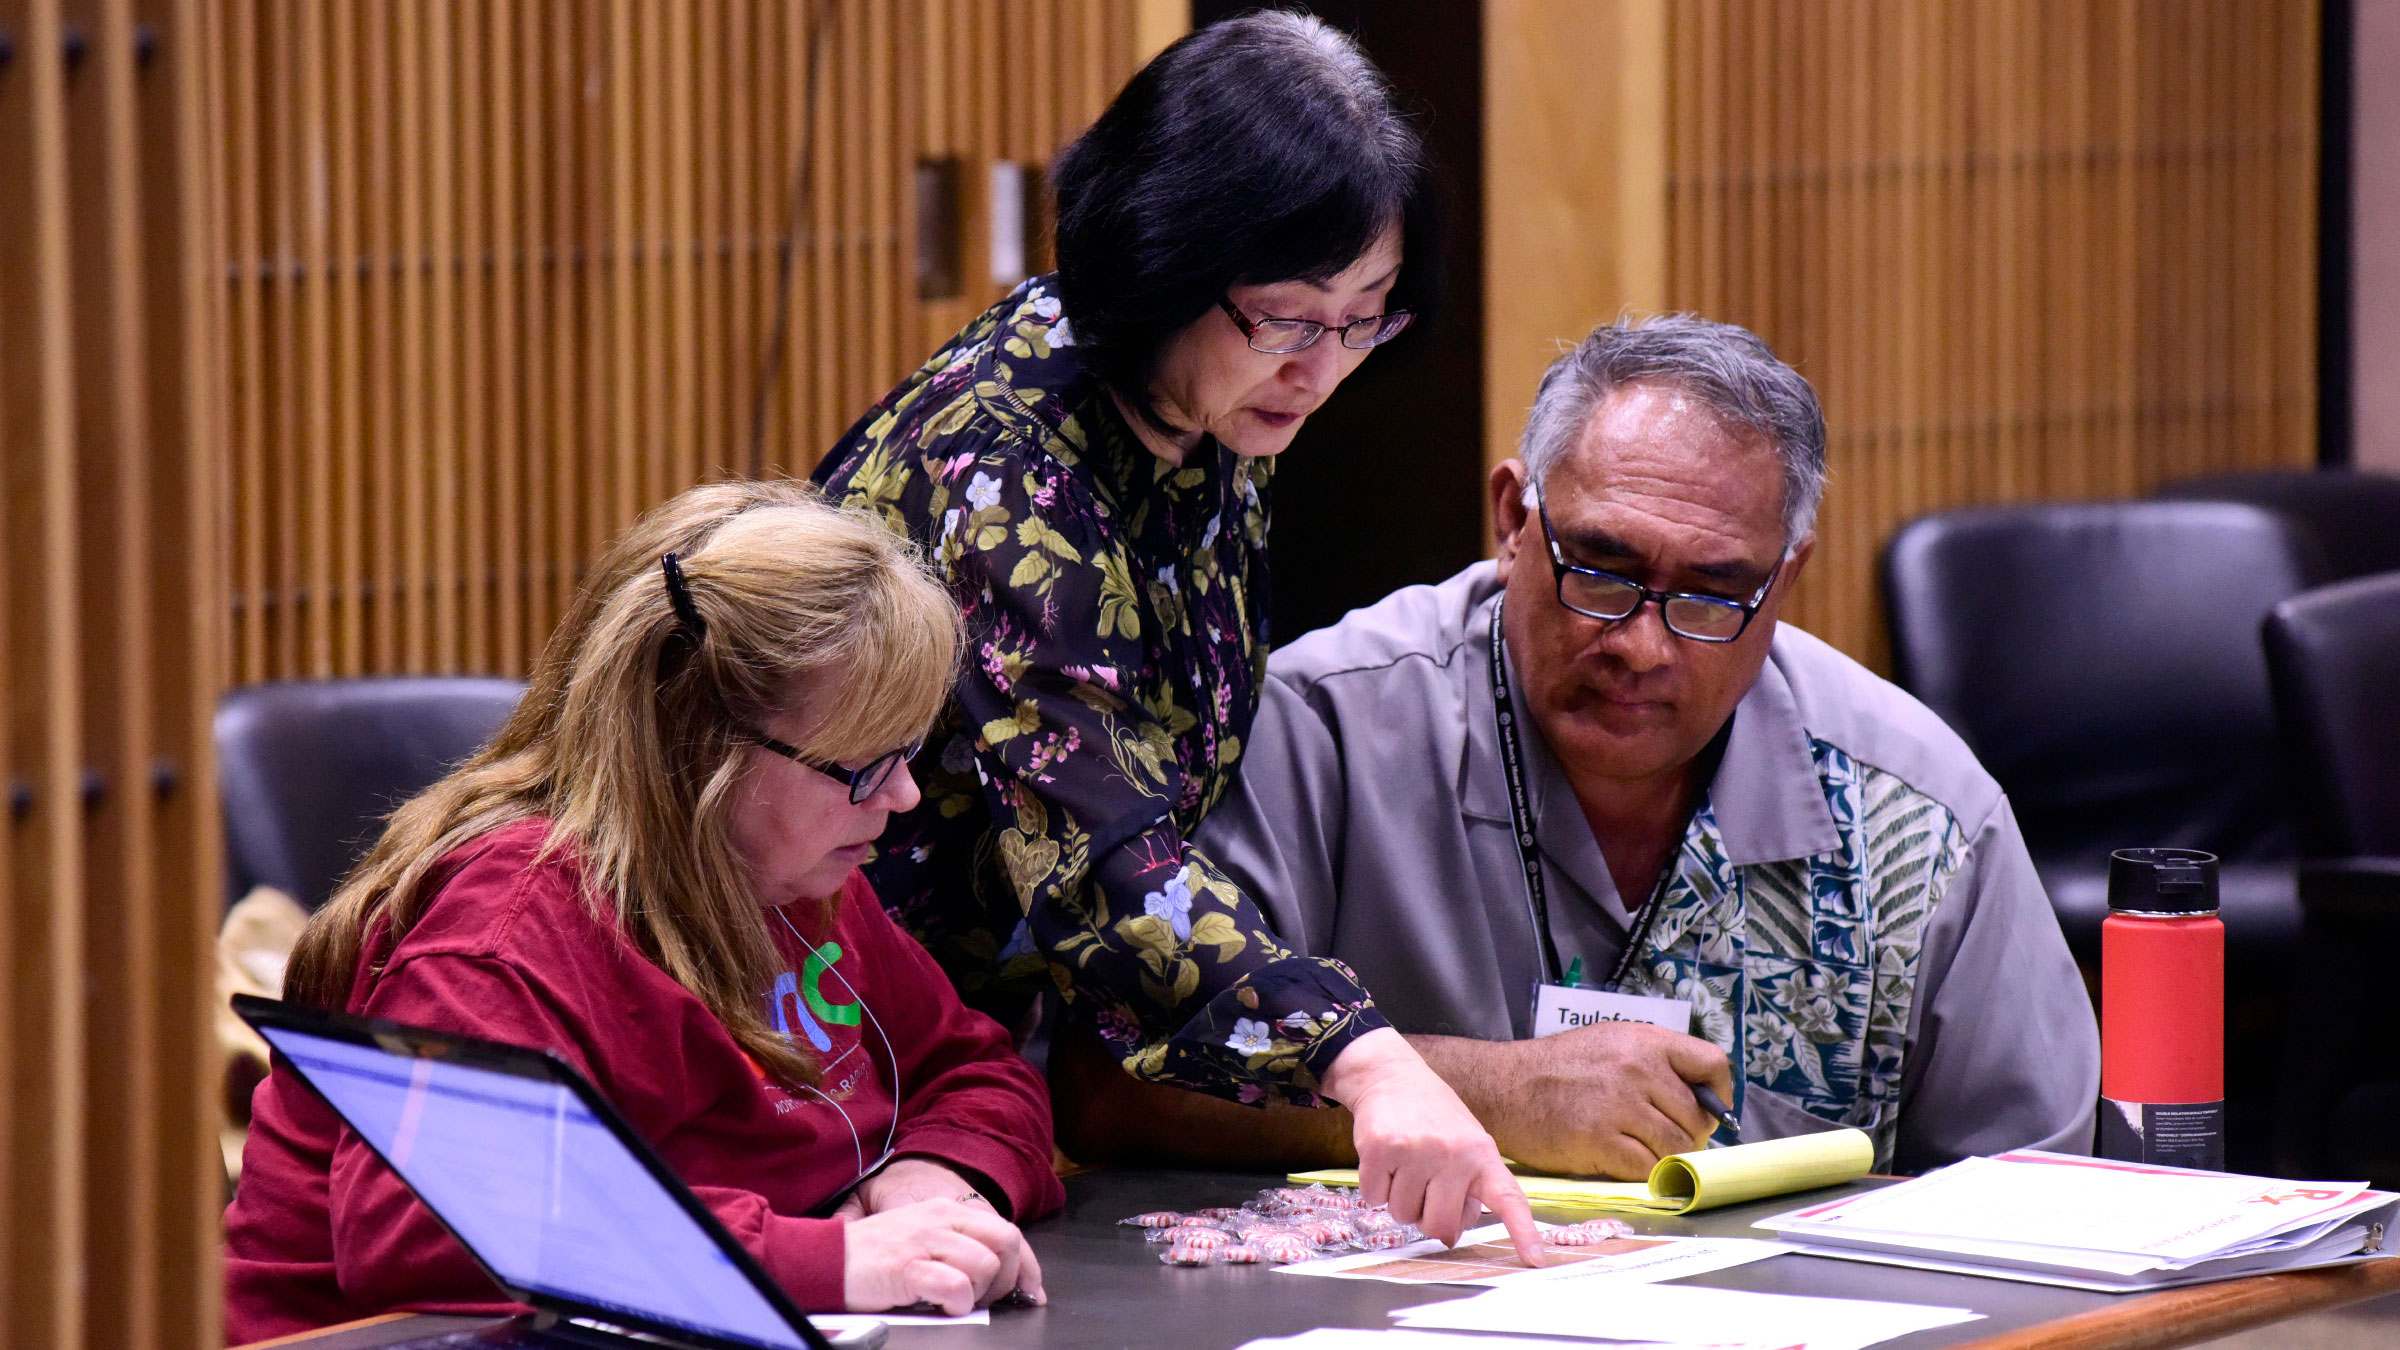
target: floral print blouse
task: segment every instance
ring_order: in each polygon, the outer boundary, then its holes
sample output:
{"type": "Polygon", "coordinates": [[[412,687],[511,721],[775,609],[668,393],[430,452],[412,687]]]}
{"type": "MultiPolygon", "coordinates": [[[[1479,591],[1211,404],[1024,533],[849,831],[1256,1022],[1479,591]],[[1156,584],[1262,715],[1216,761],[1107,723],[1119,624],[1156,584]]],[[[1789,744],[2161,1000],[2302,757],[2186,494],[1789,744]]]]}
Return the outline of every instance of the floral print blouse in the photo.
{"type": "Polygon", "coordinates": [[[1210,438],[1179,468],[1154,456],[1138,440],[1101,382],[1083,367],[1048,277],[1036,277],[970,324],[847,432],[814,474],[832,499],[871,510],[919,543],[964,611],[969,645],[953,699],[912,767],[925,793],[919,808],[893,819],[866,871],[886,906],[937,956],[971,1004],[1013,1022],[1048,981],[1137,1077],[1246,1101],[1315,1104],[1319,1075],[1353,1038],[1387,1024],[1347,966],[1288,953],[1254,903],[1188,837],[1233,782],[1264,674],[1268,460],[1242,460],[1210,438]]]}

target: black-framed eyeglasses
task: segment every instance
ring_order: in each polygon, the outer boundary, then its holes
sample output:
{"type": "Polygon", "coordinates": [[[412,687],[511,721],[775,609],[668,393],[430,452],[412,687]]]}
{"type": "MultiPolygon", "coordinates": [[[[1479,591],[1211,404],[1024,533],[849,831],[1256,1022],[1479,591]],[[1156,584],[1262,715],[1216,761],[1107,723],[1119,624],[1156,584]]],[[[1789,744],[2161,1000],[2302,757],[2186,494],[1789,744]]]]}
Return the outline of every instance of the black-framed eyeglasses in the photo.
{"type": "Polygon", "coordinates": [[[1719,644],[1734,642],[1745,632],[1792,553],[1788,547],[1748,602],[1697,593],[1655,591],[1623,575],[1569,563],[1563,554],[1539,493],[1535,503],[1551,556],[1559,603],[1573,612],[1602,621],[1615,622],[1631,619],[1645,603],[1657,602],[1666,628],[1677,636],[1698,642],[1719,644]]]}
{"type": "MultiPolygon", "coordinates": [[[[1220,298],[1220,306],[1242,333],[1251,349],[1267,354],[1289,354],[1311,347],[1329,330],[1329,326],[1312,320],[1267,317],[1254,321],[1245,316],[1228,298],[1220,298]]],[[[1410,325],[1414,316],[1409,310],[1396,310],[1333,327],[1344,347],[1356,350],[1370,349],[1395,338],[1410,325]]]]}
{"type": "Polygon", "coordinates": [[[794,746],[759,731],[751,731],[749,736],[760,747],[846,784],[851,804],[862,803],[875,795],[901,764],[914,758],[922,748],[922,742],[887,753],[857,769],[807,757],[794,746]]]}

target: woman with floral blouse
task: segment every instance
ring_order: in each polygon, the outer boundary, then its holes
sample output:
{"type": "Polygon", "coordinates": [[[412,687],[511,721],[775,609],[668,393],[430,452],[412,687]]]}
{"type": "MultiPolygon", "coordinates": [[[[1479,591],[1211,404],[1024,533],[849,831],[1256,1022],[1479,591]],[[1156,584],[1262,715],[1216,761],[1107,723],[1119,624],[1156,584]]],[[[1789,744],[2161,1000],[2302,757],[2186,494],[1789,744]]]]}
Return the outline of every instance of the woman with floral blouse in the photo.
{"type": "Polygon", "coordinates": [[[1439,1236],[1453,1236],[1486,1202],[1506,1219],[1530,1261],[1539,1246],[1521,1194],[1474,1116],[1388,1024],[1346,966],[1287,953],[1257,906],[1187,839],[1235,779],[1268,654],[1267,491],[1275,455],[1372,348],[1399,335],[1430,302],[1432,207],[1421,147],[1380,75],[1347,38],[1311,17],[1261,12],[1194,32],[1156,57],[1056,164],[1058,272],[1030,280],[955,337],[852,427],[815,475],[833,497],[872,509],[927,548],[965,612],[971,641],[951,704],[916,760],[924,803],[894,820],[867,870],[879,894],[947,968],[971,1004],[1013,1022],[1055,981],[1075,1027],[1098,1037],[1133,1076],[1238,1101],[1348,1106],[1368,1194],[1439,1236]]]}

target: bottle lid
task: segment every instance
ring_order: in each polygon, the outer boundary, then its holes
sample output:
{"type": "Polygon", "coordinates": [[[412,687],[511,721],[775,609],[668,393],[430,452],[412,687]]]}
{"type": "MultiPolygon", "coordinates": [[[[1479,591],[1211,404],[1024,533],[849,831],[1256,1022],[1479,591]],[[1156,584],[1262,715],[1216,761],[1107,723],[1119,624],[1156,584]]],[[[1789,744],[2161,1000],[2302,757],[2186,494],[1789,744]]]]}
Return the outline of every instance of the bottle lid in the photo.
{"type": "Polygon", "coordinates": [[[2202,850],[2178,848],[2138,848],[2117,850],[2111,854],[2108,893],[2110,911],[2161,914],[2214,914],[2218,909],[2218,858],[2202,850]]]}

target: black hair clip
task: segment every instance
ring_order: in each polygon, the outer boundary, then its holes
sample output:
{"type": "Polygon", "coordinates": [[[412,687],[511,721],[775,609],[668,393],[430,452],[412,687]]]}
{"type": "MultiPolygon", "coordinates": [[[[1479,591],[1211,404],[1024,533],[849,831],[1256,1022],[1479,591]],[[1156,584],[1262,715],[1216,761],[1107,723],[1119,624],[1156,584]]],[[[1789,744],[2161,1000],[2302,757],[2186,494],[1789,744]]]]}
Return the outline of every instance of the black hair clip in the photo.
{"type": "Polygon", "coordinates": [[[678,620],[678,631],[661,651],[661,675],[666,674],[691,651],[697,649],[705,638],[706,624],[693,599],[676,553],[668,552],[662,555],[661,565],[669,598],[678,620]]]}

